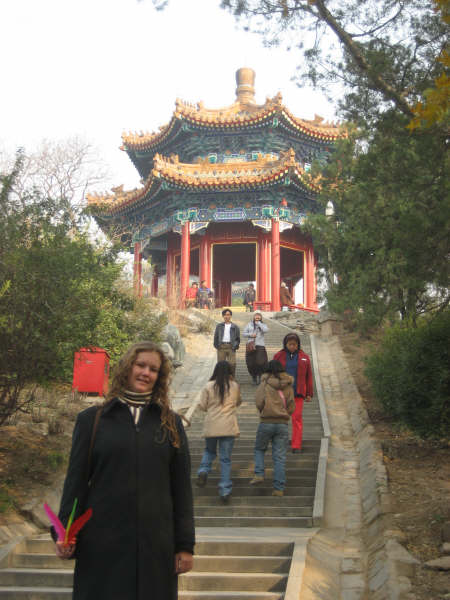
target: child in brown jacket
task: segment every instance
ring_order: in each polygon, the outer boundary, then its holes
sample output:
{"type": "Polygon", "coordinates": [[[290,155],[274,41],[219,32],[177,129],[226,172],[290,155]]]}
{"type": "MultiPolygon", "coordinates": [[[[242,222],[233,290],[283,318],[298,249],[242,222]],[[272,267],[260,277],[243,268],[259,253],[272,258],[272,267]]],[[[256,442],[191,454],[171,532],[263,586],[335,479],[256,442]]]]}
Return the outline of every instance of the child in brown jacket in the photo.
{"type": "Polygon", "coordinates": [[[276,360],[271,360],[268,365],[256,392],[255,402],[260,414],[261,421],[257,431],[254,450],[255,474],[250,484],[255,485],[264,481],[264,457],[270,440],[272,446],[273,470],[273,496],[283,496],[285,484],[285,466],[288,441],[288,426],[290,415],[295,411],[295,405],[293,389],[293,378],[285,372],[281,363],[276,360]]]}

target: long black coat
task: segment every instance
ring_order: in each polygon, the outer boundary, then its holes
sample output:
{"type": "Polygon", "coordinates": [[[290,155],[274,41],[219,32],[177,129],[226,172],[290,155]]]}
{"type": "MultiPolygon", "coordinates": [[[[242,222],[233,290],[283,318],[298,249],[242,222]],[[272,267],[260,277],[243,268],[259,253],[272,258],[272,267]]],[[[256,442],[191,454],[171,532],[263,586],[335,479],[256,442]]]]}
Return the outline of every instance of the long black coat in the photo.
{"type": "Polygon", "coordinates": [[[174,553],[181,551],[193,552],[194,530],[189,450],[181,419],[176,417],[182,443],[179,449],[172,447],[167,438],[163,439],[160,421],[160,407],[154,403],[144,408],[138,426],[135,426],[128,406],[115,399],[103,409],[96,433],[91,462],[91,486],[87,488],[86,466],[96,407],[91,407],[79,413],[74,430],[69,466],[64,486],[59,517],[65,526],[75,497],[82,498],[85,491],[86,501],[77,513],[92,506],[93,516],[77,536],[73,600],[177,600],[177,577],[174,573],[174,553]]]}

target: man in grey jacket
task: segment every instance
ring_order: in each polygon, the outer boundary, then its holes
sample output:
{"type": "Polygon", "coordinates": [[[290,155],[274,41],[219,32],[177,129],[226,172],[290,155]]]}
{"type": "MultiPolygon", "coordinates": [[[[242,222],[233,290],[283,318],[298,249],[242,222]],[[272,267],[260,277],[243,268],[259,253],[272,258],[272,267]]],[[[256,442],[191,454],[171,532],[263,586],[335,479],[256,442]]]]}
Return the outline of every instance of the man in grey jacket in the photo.
{"type": "Polygon", "coordinates": [[[231,309],[227,308],[222,311],[223,323],[219,323],[216,327],[214,337],[214,346],[217,351],[217,362],[224,360],[228,361],[231,366],[233,377],[235,376],[236,362],[236,352],[239,348],[240,342],[240,330],[238,326],[231,321],[232,313],[231,309]]]}

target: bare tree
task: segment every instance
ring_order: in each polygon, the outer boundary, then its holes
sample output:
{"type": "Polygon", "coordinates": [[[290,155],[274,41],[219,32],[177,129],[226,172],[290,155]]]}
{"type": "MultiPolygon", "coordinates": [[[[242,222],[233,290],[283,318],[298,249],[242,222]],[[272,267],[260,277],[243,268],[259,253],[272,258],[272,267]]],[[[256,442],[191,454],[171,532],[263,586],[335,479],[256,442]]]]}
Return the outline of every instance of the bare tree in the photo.
{"type": "MultiPolygon", "coordinates": [[[[39,190],[41,196],[58,202],[60,209],[65,211],[66,215],[74,225],[79,223],[82,211],[85,206],[85,194],[88,189],[101,185],[106,186],[109,180],[109,173],[105,164],[98,158],[98,154],[93,146],[78,136],[65,139],[59,140],[50,140],[44,139],[34,151],[30,152],[23,150],[21,170],[14,182],[12,194],[20,204],[27,201],[34,190],[39,190]]],[[[14,162],[14,157],[5,152],[0,152],[0,172],[6,172],[14,162]]]]}

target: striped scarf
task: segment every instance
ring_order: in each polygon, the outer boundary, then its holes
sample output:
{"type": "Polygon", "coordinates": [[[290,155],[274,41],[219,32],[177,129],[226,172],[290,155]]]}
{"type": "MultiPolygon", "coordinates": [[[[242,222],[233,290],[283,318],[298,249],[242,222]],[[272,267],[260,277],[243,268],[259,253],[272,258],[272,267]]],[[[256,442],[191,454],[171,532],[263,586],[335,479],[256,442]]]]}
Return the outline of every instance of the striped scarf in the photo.
{"type": "Polygon", "coordinates": [[[137,393],[127,390],[123,390],[121,394],[118,397],[121,402],[127,405],[130,410],[135,425],[137,425],[141,416],[142,410],[151,400],[152,396],[152,392],[144,393],[137,393]]]}

